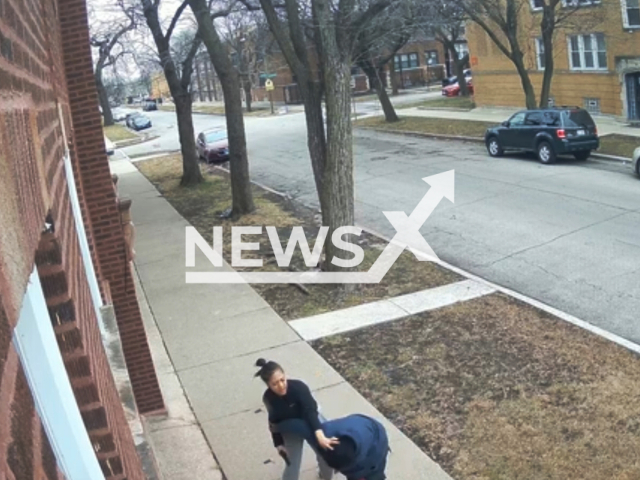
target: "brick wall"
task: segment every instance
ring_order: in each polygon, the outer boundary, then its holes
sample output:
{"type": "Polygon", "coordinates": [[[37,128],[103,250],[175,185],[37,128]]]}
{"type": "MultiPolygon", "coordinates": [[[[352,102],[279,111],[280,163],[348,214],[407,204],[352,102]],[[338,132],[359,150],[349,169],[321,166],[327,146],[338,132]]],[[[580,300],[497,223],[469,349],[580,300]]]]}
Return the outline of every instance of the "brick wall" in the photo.
{"type": "MultiPolygon", "coordinates": [[[[602,0],[601,4],[585,8],[571,16],[565,27],[558,30],[553,51],[555,65],[551,93],[557,105],[571,105],[584,106],[584,98],[596,98],[600,100],[601,113],[621,116],[625,110],[625,96],[624,73],[619,70],[620,58],[640,58],[640,30],[625,31],[622,24],[620,0],[602,0]],[[607,71],[587,71],[571,70],[570,66],[567,36],[578,34],[602,33],[605,37],[607,56],[607,71]]],[[[474,100],[478,106],[506,106],[523,107],[525,102],[520,80],[511,61],[503,54],[479,26],[469,22],[467,35],[474,76],[474,100]]],[[[535,40],[539,35],[540,14],[523,7],[520,21],[523,26],[520,38],[520,44],[525,54],[525,64],[529,71],[537,96],[540,92],[543,72],[538,69],[536,55],[535,40]]]]}
{"type": "Polygon", "coordinates": [[[95,259],[104,280],[108,282],[120,333],[123,350],[138,409],[142,414],[164,410],[164,405],[151,356],[138,303],[130,264],[127,260],[125,243],[117,205],[117,201],[106,154],[94,78],[87,22],[86,4],[84,0],[59,0],[61,31],[64,65],[69,87],[69,102],[73,127],[71,133],[74,143],[72,156],[82,188],[85,207],[91,222],[88,227],[95,251],[95,259]]]}
{"type": "MultiPolygon", "coordinates": [[[[107,478],[115,480],[142,480],[144,476],[104,351],[81,258],[65,175],[63,157],[65,150],[63,129],[70,133],[72,124],[58,18],[61,13],[55,0],[0,0],[0,372],[0,471],[9,479],[59,478],[55,458],[34,408],[32,398],[11,339],[11,333],[16,324],[29,275],[37,264],[55,333],[80,410],[101,466],[107,478]],[[52,232],[43,233],[45,220],[54,227],[52,232]]],[[[84,211],[90,240],[94,240],[101,224],[87,215],[96,213],[84,203],[84,211]]],[[[95,262],[99,279],[107,278],[109,273],[107,262],[95,262]]],[[[73,142],[69,146],[76,161],[76,176],[81,153],[73,142]]],[[[87,195],[87,189],[82,182],[78,182],[79,196],[87,195]]],[[[92,139],[101,138],[100,119],[92,139]]],[[[86,138],[76,135],[79,144],[86,144],[86,138]]],[[[93,246],[99,256],[101,247],[94,241],[93,246]]],[[[82,11],[71,16],[80,21],[82,11]]],[[[133,302],[129,296],[127,308],[132,309],[133,302]]],[[[119,218],[114,199],[115,219],[119,218]]],[[[102,163],[109,168],[105,156],[102,163]]],[[[128,319],[126,307],[123,316],[128,319]]]]}

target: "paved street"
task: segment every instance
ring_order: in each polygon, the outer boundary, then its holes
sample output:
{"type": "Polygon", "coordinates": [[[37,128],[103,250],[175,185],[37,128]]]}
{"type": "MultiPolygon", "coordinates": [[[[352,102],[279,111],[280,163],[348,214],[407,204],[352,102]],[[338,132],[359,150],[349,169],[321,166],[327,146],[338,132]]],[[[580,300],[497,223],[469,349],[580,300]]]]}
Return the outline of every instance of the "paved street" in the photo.
{"type": "MultiPolygon", "coordinates": [[[[391,210],[411,212],[428,188],[420,178],[452,169],[456,171],[456,205],[443,201],[422,229],[425,238],[443,260],[499,284],[542,301],[640,344],[640,230],[640,181],[624,166],[591,160],[585,165],[570,159],[547,167],[524,155],[491,160],[480,145],[422,139],[359,131],[355,134],[357,222],[391,237],[395,232],[381,212],[391,210]]],[[[308,204],[318,206],[306,145],[304,114],[290,114],[275,118],[246,118],[252,179],[289,194],[308,204]]],[[[150,112],[156,129],[163,138],[125,150],[130,154],[178,148],[174,113],[150,112]]],[[[224,117],[194,115],[196,131],[224,123],[224,117]]]]}

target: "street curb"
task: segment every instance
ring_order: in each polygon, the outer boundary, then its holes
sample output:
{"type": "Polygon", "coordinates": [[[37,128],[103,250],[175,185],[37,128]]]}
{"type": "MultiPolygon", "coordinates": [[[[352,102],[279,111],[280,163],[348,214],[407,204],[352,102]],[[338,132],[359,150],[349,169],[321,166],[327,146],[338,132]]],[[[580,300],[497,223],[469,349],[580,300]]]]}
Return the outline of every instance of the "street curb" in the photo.
{"type": "Polygon", "coordinates": [[[412,107],[419,110],[428,111],[445,111],[464,112],[469,112],[473,110],[473,109],[460,108],[454,107],[423,107],[417,106],[419,107],[412,107]]]}
{"type": "Polygon", "coordinates": [[[623,157],[604,154],[599,153],[595,152],[592,152],[591,156],[598,159],[614,162],[619,162],[624,164],[629,163],[630,163],[630,159],[623,157]]]}
{"type": "Polygon", "coordinates": [[[454,135],[440,134],[421,132],[387,129],[380,129],[372,127],[360,126],[356,126],[356,128],[384,133],[388,133],[400,135],[411,136],[426,138],[432,138],[450,140],[467,141],[479,143],[484,143],[484,139],[480,137],[458,136],[454,135]]]}
{"type": "MultiPolygon", "coordinates": [[[[492,282],[439,259],[433,262],[441,266],[467,278],[467,279],[474,280],[523,302],[529,305],[544,311],[563,320],[604,338],[625,348],[639,355],[640,355],[640,345],[600,328],[563,311],[508,288],[492,282]]],[[[390,243],[391,239],[372,229],[362,226],[359,227],[363,230],[390,243]]]]}
{"type": "MultiPolygon", "coordinates": [[[[433,262],[441,266],[467,278],[481,283],[487,286],[512,297],[572,324],[604,338],[625,348],[639,355],[640,355],[640,345],[598,327],[549,305],[508,288],[492,282],[439,259],[433,262]]],[[[360,225],[356,225],[364,231],[381,239],[389,243],[391,239],[373,229],[360,225]]],[[[251,181],[255,185],[265,189],[270,192],[288,199],[293,199],[289,195],[265,186],[257,182],[251,181]]],[[[222,170],[227,172],[229,171],[221,167],[216,166],[222,170]]],[[[309,208],[314,208],[306,205],[309,208]]]]}

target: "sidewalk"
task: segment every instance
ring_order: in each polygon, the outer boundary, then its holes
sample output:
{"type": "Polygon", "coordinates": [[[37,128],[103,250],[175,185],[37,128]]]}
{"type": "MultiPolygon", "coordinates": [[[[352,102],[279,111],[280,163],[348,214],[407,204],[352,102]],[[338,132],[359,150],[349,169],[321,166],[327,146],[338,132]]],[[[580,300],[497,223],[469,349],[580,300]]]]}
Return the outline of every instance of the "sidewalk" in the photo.
{"type": "MultiPolygon", "coordinates": [[[[264,386],[260,380],[253,378],[255,360],[260,357],[279,361],[291,378],[300,378],[310,385],[326,417],[332,418],[356,412],[371,415],[381,420],[387,427],[392,450],[387,471],[390,480],[451,480],[449,476],[402,433],[389,422],[331,367],[248,285],[186,285],[185,280],[185,228],[188,224],[128,160],[113,160],[111,171],[119,176],[118,188],[121,195],[131,197],[136,233],[135,243],[136,257],[135,265],[140,279],[141,300],[145,311],[145,297],[159,334],[153,335],[153,324],[149,325],[148,335],[154,351],[166,348],[168,360],[156,365],[163,386],[174,381],[170,394],[164,391],[169,418],[147,420],[153,444],[163,448],[158,461],[161,470],[172,469],[164,478],[174,480],[196,478],[216,479],[215,471],[203,477],[196,474],[200,464],[212,464],[214,455],[226,480],[276,480],[280,478],[283,465],[271,443],[261,399],[264,386]],[[199,427],[212,451],[207,459],[191,446],[203,447],[203,439],[193,438],[195,426],[199,427]],[[181,399],[181,388],[193,412],[185,411],[186,405],[181,399]],[[164,454],[176,456],[173,460],[161,460],[164,454]],[[188,427],[189,442],[182,437],[188,427]]],[[[313,456],[307,447],[301,480],[317,479],[313,456]]],[[[201,254],[195,261],[203,270],[208,264],[201,254]]]]}
{"type": "MultiPolygon", "coordinates": [[[[459,111],[435,109],[431,110],[421,107],[402,109],[401,116],[407,116],[467,120],[493,122],[499,124],[521,109],[505,108],[492,108],[482,107],[476,108],[470,111],[459,111]]],[[[603,116],[594,116],[600,136],[611,134],[616,134],[640,137],[640,128],[631,127],[611,117],[603,116]]]]}

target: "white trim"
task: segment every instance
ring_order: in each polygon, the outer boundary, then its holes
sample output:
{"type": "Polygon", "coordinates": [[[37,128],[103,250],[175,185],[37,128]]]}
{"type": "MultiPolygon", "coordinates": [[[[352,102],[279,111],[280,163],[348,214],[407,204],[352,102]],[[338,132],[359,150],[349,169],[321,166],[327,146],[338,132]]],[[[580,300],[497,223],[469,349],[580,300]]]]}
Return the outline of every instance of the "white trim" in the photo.
{"type": "Polygon", "coordinates": [[[64,167],[74,220],[86,277],[88,283],[97,320],[103,339],[106,332],[101,317],[101,308],[103,304],[93,262],[85,229],[72,166],[66,139],[66,134],[60,105],[58,105],[59,120],[63,133],[65,147],[64,162],[64,167]]]}
{"type": "Polygon", "coordinates": [[[36,267],[35,267],[31,274],[23,302],[18,323],[13,333],[13,342],[19,357],[33,397],[36,408],[56,457],[60,469],[68,480],[104,480],[104,476],[98,463],[96,455],[83,422],[61,355],[52,326],[36,267]]]}
{"type": "Polygon", "coordinates": [[[542,37],[538,37],[533,41],[535,41],[536,55],[536,61],[537,69],[541,71],[545,71],[545,67],[543,63],[541,63],[541,51],[543,55],[544,53],[544,45],[542,37]]]}

